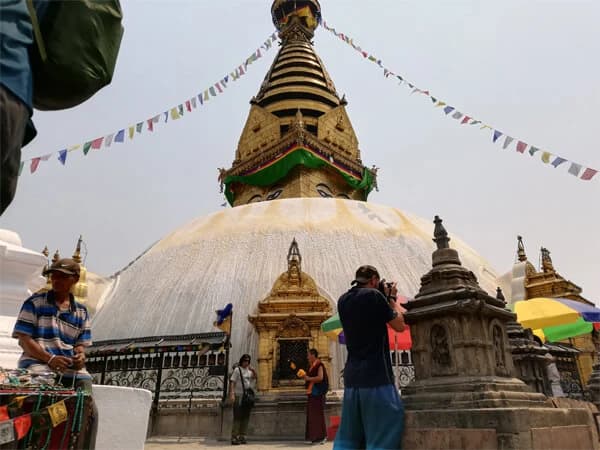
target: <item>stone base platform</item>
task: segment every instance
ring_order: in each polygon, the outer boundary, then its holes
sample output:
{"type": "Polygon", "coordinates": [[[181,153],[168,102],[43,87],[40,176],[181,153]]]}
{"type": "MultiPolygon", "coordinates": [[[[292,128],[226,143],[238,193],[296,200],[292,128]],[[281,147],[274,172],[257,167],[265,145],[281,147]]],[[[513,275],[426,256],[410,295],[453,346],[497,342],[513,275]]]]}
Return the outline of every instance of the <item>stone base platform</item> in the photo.
{"type": "MultiPolygon", "coordinates": [[[[170,403],[163,403],[156,414],[151,418],[149,428],[149,436],[174,437],[196,437],[200,436],[225,441],[230,441],[233,416],[232,406],[227,405],[223,407],[218,400],[193,401],[192,403],[177,401],[170,403]]],[[[297,392],[293,393],[281,392],[277,393],[260,393],[256,404],[251,413],[249,424],[248,435],[253,440],[267,441],[271,440],[282,441],[300,441],[304,440],[306,418],[306,395],[297,392]]],[[[325,413],[327,425],[329,416],[339,416],[341,412],[341,396],[343,392],[330,392],[327,398],[325,413]]]]}
{"type": "Polygon", "coordinates": [[[588,408],[519,408],[453,409],[409,411],[406,414],[403,450],[429,449],[435,450],[599,450],[598,433],[592,414],[588,408]]]}

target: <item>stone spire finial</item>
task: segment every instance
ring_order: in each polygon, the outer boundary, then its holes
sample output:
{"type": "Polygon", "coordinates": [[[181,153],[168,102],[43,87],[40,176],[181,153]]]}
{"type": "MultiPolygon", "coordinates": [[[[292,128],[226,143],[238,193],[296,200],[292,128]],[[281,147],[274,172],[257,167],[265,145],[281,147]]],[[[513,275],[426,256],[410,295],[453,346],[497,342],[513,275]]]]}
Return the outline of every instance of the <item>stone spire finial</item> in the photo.
{"type": "Polygon", "coordinates": [[[447,232],[442,224],[442,220],[436,215],[434,219],[435,226],[434,231],[434,237],[433,241],[437,244],[437,249],[449,248],[449,243],[450,239],[447,232]]]}
{"type": "Polygon", "coordinates": [[[75,262],[80,263],[82,262],[81,257],[81,250],[82,236],[80,235],[77,243],[75,251],[72,257],[75,262]]]}
{"type": "Polygon", "coordinates": [[[53,263],[57,262],[60,258],[59,250],[57,249],[55,252],[54,256],[53,254],[52,263],[53,263]]]}
{"type": "Polygon", "coordinates": [[[526,255],[522,238],[522,236],[517,236],[518,244],[518,248],[517,253],[518,259],[521,263],[527,260],[527,256],[526,255]]]}
{"type": "Polygon", "coordinates": [[[496,299],[503,301],[505,304],[506,302],[506,300],[503,293],[501,288],[499,287],[497,287],[496,294],[496,299]]]}
{"type": "Polygon", "coordinates": [[[542,271],[545,272],[554,272],[554,269],[552,260],[550,256],[550,251],[546,248],[542,247],[540,251],[541,251],[541,259],[542,271]]]}

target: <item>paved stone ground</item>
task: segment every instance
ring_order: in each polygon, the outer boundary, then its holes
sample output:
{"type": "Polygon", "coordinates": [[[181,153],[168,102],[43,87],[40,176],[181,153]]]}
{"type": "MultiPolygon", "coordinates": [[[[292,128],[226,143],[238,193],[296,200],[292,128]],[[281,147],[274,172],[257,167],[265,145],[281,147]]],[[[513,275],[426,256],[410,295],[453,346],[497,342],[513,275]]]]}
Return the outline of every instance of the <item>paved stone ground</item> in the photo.
{"type": "Polygon", "coordinates": [[[331,450],[334,444],[330,442],[319,445],[313,445],[300,441],[290,441],[286,442],[270,441],[249,441],[248,445],[233,446],[227,441],[220,441],[205,439],[173,438],[153,438],[146,441],[145,450],[198,450],[202,449],[217,450],[230,450],[234,449],[245,450],[298,450],[302,449],[331,450]]]}

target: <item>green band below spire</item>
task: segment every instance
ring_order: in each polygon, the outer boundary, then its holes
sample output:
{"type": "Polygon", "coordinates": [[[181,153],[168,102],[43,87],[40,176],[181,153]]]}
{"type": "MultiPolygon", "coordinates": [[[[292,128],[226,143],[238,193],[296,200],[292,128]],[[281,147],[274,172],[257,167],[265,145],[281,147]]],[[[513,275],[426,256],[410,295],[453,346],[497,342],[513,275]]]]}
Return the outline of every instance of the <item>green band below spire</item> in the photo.
{"type": "Polygon", "coordinates": [[[292,152],[286,155],[280,159],[254,173],[248,175],[234,176],[229,176],[224,179],[225,191],[225,195],[231,206],[236,195],[230,190],[230,184],[238,182],[244,184],[256,186],[268,186],[273,184],[285,177],[292,169],[298,165],[302,165],[312,169],[328,166],[336,170],[352,188],[359,190],[364,190],[367,195],[371,192],[374,186],[373,174],[365,168],[363,170],[362,179],[355,178],[344,171],[335,165],[303,147],[298,147],[292,152]]]}

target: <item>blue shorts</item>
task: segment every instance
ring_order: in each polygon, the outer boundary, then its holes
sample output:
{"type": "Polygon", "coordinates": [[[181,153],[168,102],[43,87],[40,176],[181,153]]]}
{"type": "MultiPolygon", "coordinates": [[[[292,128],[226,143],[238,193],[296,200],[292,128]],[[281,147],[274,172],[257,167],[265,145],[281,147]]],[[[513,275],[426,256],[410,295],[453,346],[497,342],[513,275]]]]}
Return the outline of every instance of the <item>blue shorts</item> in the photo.
{"type": "Polygon", "coordinates": [[[404,425],[404,407],[395,386],[390,384],[369,388],[345,388],[343,401],[341,422],[334,443],[333,450],[354,450],[359,449],[380,450],[397,449],[401,448],[404,425]]]}

